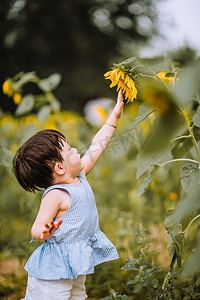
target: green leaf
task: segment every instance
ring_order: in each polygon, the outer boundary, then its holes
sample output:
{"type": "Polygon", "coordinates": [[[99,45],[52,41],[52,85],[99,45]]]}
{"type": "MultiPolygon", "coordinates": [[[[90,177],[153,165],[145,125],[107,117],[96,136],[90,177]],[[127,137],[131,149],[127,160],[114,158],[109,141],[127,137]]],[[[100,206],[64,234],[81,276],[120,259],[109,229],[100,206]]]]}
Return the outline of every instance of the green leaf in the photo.
{"type": "Polygon", "coordinates": [[[145,181],[143,183],[139,188],[137,193],[137,197],[141,196],[144,193],[151,183],[154,175],[157,171],[160,168],[156,165],[155,164],[152,170],[150,175],[146,177],[145,176],[145,181]]]}
{"type": "Polygon", "coordinates": [[[134,127],[137,125],[149,116],[154,110],[153,108],[143,103],[141,105],[140,103],[138,114],[134,122],[131,127],[133,128],[134,127]]]}
{"type": "Polygon", "coordinates": [[[137,59],[137,57],[134,57],[127,59],[118,64],[115,64],[115,66],[122,66],[129,65],[129,64],[137,59]]]}
{"type": "Polygon", "coordinates": [[[172,153],[174,159],[181,158],[179,157],[184,157],[184,155],[188,153],[189,150],[193,147],[193,143],[191,138],[182,138],[177,140],[172,143],[171,153],[172,153]]]}
{"type": "Polygon", "coordinates": [[[137,293],[141,291],[143,287],[143,284],[138,284],[138,285],[134,287],[133,293],[137,293]]]}
{"type": "Polygon", "coordinates": [[[41,107],[37,114],[37,119],[42,122],[45,122],[47,119],[51,111],[51,106],[49,105],[45,105],[41,107]]]}
{"type": "Polygon", "coordinates": [[[35,99],[33,95],[29,94],[25,96],[24,96],[21,101],[19,105],[18,105],[16,110],[15,113],[16,116],[21,116],[31,112],[34,107],[35,101],[35,99]]]}
{"type": "MultiPolygon", "coordinates": [[[[191,148],[194,148],[194,145],[192,139],[189,135],[187,130],[186,132],[185,129],[185,125],[184,125],[180,127],[180,132],[178,135],[180,138],[178,139],[173,140],[171,143],[171,152],[173,156],[173,158],[177,159],[178,158],[183,157],[188,153],[190,149],[193,151],[191,148]],[[181,138],[181,137],[182,136],[187,136],[189,137],[185,137],[181,138]]],[[[193,129],[193,131],[196,141],[199,141],[200,139],[200,132],[199,128],[194,126],[193,129]]],[[[193,157],[197,159],[195,155],[192,153],[193,157]]]]}
{"type": "MultiPolygon", "coordinates": [[[[155,255],[163,251],[161,250],[163,249],[159,249],[151,253],[149,254],[151,255],[155,255]]],[[[162,266],[161,264],[160,266],[162,266]]]]}
{"type": "Polygon", "coordinates": [[[55,90],[59,84],[61,80],[61,75],[57,73],[55,73],[53,74],[47,78],[40,81],[38,85],[39,85],[40,89],[44,91],[45,92],[49,92],[55,90]]]}
{"type": "Polygon", "coordinates": [[[186,68],[181,70],[178,74],[178,76],[180,79],[175,85],[173,89],[175,96],[182,105],[186,105],[187,103],[191,102],[191,98],[193,97],[195,93],[199,88],[200,67],[200,62],[197,62],[194,68],[186,68]]]}
{"type": "Polygon", "coordinates": [[[136,177],[137,179],[146,172],[147,169],[151,166],[155,165],[159,165],[163,163],[172,159],[172,157],[169,146],[167,148],[162,150],[153,152],[150,154],[145,154],[142,152],[140,152],[137,156],[137,170],[136,177]]]}
{"type": "Polygon", "coordinates": [[[60,102],[55,99],[52,103],[51,101],[51,107],[52,111],[59,111],[61,107],[61,106],[60,102]]]}
{"type": "Polygon", "coordinates": [[[141,196],[146,190],[148,188],[152,181],[152,176],[150,175],[146,177],[145,178],[145,179],[143,183],[142,183],[138,189],[137,193],[137,197],[141,196]]]}
{"type": "Polygon", "coordinates": [[[197,241],[197,245],[196,249],[192,254],[191,258],[187,261],[183,267],[183,273],[181,274],[182,278],[188,278],[195,275],[199,273],[200,269],[200,258],[199,260],[200,254],[200,236],[198,235],[197,241]]]}
{"type": "Polygon", "coordinates": [[[128,285],[129,283],[129,285],[138,283],[140,280],[140,276],[138,273],[133,280],[129,280],[127,283],[128,285]]]}
{"type": "Polygon", "coordinates": [[[31,123],[26,127],[22,141],[22,144],[26,142],[31,136],[37,132],[38,128],[35,124],[31,123]]]}
{"type": "Polygon", "coordinates": [[[18,80],[17,83],[18,87],[20,88],[24,87],[22,86],[28,83],[28,82],[37,81],[38,79],[36,75],[36,72],[34,71],[30,72],[27,73],[21,72],[15,75],[14,79],[15,81],[18,80]]]}
{"type": "Polygon", "coordinates": [[[137,197],[141,196],[147,189],[151,183],[154,175],[157,171],[159,167],[156,165],[155,164],[152,170],[150,175],[146,177],[145,176],[145,181],[143,183],[139,188],[137,193],[137,197]]]}
{"type": "Polygon", "coordinates": [[[182,225],[179,218],[175,218],[174,210],[169,210],[167,213],[167,215],[164,222],[164,225],[166,229],[169,234],[168,235],[167,246],[169,254],[172,257],[174,253],[174,242],[173,237],[175,237],[179,234],[182,233],[182,225]]]}
{"type": "Polygon", "coordinates": [[[195,211],[195,212],[200,208],[199,195],[200,190],[199,187],[196,191],[195,189],[190,193],[185,195],[185,197],[181,199],[177,206],[173,216],[175,220],[176,219],[182,219],[184,222],[184,218],[189,216],[189,215],[195,211]]]}
{"type": "Polygon", "coordinates": [[[128,296],[124,294],[123,296],[122,294],[121,298],[120,296],[121,300],[128,300],[128,296]]]}
{"type": "Polygon", "coordinates": [[[182,232],[182,226],[180,222],[180,219],[177,219],[174,214],[175,210],[169,210],[167,213],[166,217],[164,221],[164,225],[167,231],[170,231],[174,236],[178,233],[182,232]]]}
{"type": "Polygon", "coordinates": [[[160,151],[167,147],[170,143],[171,139],[172,139],[177,136],[177,132],[178,132],[180,127],[183,123],[183,120],[178,112],[174,112],[174,113],[164,116],[162,116],[156,119],[142,147],[144,153],[148,154],[156,151],[160,151]]]}
{"type": "Polygon", "coordinates": [[[160,151],[167,147],[170,143],[171,140],[177,136],[177,132],[179,131],[179,127],[183,124],[183,120],[178,112],[176,112],[172,114],[167,116],[163,116],[159,118],[156,119],[142,147],[144,153],[149,154],[147,153],[151,153],[155,151],[160,151]]]}
{"type": "Polygon", "coordinates": [[[197,112],[193,117],[193,122],[196,127],[200,127],[200,105],[199,107],[198,105],[197,112]]]}
{"type": "Polygon", "coordinates": [[[14,157],[14,156],[13,152],[7,149],[3,148],[0,145],[0,166],[9,167],[11,164],[14,157]]]}
{"type": "Polygon", "coordinates": [[[116,297],[117,296],[117,292],[113,289],[111,287],[110,292],[113,297],[116,297]]]}
{"type": "Polygon", "coordinates": [[[156,279],[152,279],[150,282],[151,285],[155,290],[158,286],[158,280],[156,279]]]}
{"type": "Polygon", "coordinates": [[[192,162],[185,162],[181,169],[180,174],[181,184],[184,190],[187,194],[191,192],[192,190],[196,190],[200,189],[200,173],[199,164],[196,164],[192,162]]]}

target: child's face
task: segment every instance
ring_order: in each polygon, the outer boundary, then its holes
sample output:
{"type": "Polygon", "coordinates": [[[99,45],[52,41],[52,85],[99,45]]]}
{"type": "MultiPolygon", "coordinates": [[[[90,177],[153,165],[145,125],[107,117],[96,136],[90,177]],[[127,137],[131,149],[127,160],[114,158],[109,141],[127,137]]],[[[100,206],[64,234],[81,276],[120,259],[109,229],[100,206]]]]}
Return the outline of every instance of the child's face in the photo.
{"type": "Polygon", "coordinates": [[[63,145],[61,154],[63,158],[63,163],[66,170],[66,171],[71,173],[71,175],[76,175],[77,172],[77,176],[83,169],[83,164],[79,153],[78,153],[76,148],[71,148],[69,144],[65,141],[63,141],[63,145]]]}

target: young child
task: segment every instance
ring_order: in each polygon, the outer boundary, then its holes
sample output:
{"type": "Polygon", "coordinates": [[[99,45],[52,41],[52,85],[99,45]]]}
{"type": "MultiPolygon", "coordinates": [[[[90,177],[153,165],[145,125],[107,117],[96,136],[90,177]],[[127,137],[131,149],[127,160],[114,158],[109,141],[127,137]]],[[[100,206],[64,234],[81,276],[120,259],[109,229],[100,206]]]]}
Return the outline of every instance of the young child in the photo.
{"type": "Polygon", "coordinates": [[[40,207],[36,218],[32,226],[31,233],[33,238],[39,240],[44,240],[44,243],[33,252],[25,266],[25,269],[28,273],[28,279],[25,300],[75,300],[88,298],[85,292],[85,285],[86,275],[94,272],[94,266],[104,262],[114,260],[118,258],[118,254],[116,249],[99,227],[98,214],[93,193],[91,188],[85,177],[92,169],[109,143],[114,133],[118,120],[121,116],[123,109],[123,101],[122,90],[118,95],[117,102],[107,121],[98,132],[93,139],[91,145],[85,155],[81,159],[76,148],[71,148],[64,136],[59,132],[55,130],[44,130],[37,133],[30,138],[18,151],[14,159],[13,164],[15,174],[21,186],[28,191],[34,191],[41,188],[45,188],[40,207]]]}

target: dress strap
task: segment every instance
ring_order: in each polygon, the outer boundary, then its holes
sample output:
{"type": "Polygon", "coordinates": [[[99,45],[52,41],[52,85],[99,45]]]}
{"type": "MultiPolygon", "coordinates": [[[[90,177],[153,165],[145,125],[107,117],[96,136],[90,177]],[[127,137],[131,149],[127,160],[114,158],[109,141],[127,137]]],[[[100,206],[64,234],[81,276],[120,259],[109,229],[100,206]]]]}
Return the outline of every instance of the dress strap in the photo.
{"type": "MultiPolygon", "coordinates": [[[[70,194],[70,192],[69,190],[68,192],[68,187],[67,187],[63,185],[57,184],[59,185],[53,185],[47,188],[44,192],[42,196],[42,200],[46,194],[51,190],[56,189],[60,189],[64,190],[70,194]]],[[[70,191],[70,187],[69,189],[70,191]]]]}
{"type": "Polygon", "coordinates": [[[85,176],[81,171],[78,176],[80,180],[81,179],[86,180],[86,177],[85,176]]]}
{"type": "MultiPolygon", "coordinates": [[[[60,189],[64,190],[70,194],[71,197],[71,192],[73,192],[73,191],[76,186],[76,185],[59,184],[58,184],[54,184],[56,185],[49,186],[44,192],[42,196],[42,200],[46,194],[51,190],[56,189],[60,189]]],[[[86,178],[82,172],[80,172],[78,176],[78,177],[81,181],[81,182],[85,180],[86,180],[86,178]]]]}

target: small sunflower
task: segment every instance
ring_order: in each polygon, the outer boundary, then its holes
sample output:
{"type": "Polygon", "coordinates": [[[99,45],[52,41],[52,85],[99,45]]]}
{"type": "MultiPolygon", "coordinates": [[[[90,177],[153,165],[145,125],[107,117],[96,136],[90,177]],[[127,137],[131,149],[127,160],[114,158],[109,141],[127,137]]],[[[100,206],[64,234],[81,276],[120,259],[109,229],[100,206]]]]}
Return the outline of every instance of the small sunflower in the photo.
{"type": "Polygon", "coordinates": [[[12,88],[9,80],[7,80],[3,83],[2,88],[3,92],[6,96],[7,94],[9,98],[10,97],[13,95],[13,89],[12,88]]]}
{"type": "Polygon", "coordinates": [[[21,101],[21,97],[22,99],[21,94],[17,93],[14,93],[13,98],[13,100],[15,104],[19,104],[21,101]]]}
{"type": "Polygon", "coordinates": [[[178,196],[177,193],[171,192],[168,194],[168,198],[171,200],[175,200],[173,201],[177,200],[178,196]]]}
{"type": "Polygon", "coordinates": [[[17,105],[21,102],[21,98],[22,98],[21,94],[14,90],[14,89],[12,85],[12,80],[11,82],[8,78],[3,84],[2,87],[3,93],[9,97],[12,97],[15,104],[17,105]]]}
{"type": "Polygon", "coordinates": [[[180,79],[178,78],[175,79],[174,73],[163,71],[161,72],[160,72],[157,74],[167,85],[171,85],[176,81],[180,79]]]}
{"type": "Polygon", "coordinates": [[[117,90],[118,92],[121,88],[123,92],[125,99],[130,100],[132,103],[135,98],[136,98],[137,94],[137,90],[134,82],[130,75],[126,72],[119,68],[117,68],[104,74],[105,78],[105,79],[109,79],[113,82],[110,84],[110,88],[111,88],[117,85],[117,90]]]}

